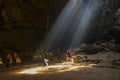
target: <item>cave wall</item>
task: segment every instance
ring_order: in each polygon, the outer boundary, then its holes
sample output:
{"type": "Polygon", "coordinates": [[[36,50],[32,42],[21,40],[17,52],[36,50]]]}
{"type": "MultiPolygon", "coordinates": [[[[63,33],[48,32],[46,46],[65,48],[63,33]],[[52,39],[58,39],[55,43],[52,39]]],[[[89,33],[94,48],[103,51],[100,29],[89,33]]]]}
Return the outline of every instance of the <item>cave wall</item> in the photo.
{"type": "Polygon", "coordinates": [[[54,21],[59,14],[63,7],[64,7],[68,0],[0,0],[0,49],[1,51],[8,50],[6,51],[12,50],[25,52],[26,51],[34,51],[35,48],[39,46],[48,30],[52,25],[54,21]]]}

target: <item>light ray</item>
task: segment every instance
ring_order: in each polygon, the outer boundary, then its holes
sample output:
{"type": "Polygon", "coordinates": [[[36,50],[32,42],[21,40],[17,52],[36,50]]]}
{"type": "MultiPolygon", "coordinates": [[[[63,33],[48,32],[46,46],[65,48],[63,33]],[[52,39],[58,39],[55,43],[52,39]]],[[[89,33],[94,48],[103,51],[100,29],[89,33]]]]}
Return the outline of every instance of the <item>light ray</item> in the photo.
{"type": "Polygon", "coordinates": [[[92,19],[93,19],[98,8],[99,5],[100,7],[100,1],[92,0],[69,0],[68,4],[65,7],[56,21],[51,29],[48,33],[43,42],[43,46],[48,49],[51,49],[56,47],[69,48],[78,46],[82,41],[86,35],[88,30],[89,29],[91,24],[92,24],[92,19]]]}

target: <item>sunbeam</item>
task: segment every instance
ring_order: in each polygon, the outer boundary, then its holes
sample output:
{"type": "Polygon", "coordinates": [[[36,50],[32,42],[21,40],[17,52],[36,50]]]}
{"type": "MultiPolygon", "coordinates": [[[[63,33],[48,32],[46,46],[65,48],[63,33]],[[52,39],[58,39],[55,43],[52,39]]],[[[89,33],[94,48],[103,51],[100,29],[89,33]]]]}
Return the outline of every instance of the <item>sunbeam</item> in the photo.
{"type": "Polygon", "coordinates": [[[89,26],[92,22],[93,17],[94,19],[95,12],[96,12],[98,7],[100,4],[100,2],[95,0],[69,0],[68,4],[65,7],[61,13],[51,29],[48,33],[43,42],[43,47],[48,49],[57,48],[55,47],[64,48],[69,48],[78,46],[82,41],[85,35],[86,33],[87,35],[87,30],[88,30],[90,26],[89,26]]]}

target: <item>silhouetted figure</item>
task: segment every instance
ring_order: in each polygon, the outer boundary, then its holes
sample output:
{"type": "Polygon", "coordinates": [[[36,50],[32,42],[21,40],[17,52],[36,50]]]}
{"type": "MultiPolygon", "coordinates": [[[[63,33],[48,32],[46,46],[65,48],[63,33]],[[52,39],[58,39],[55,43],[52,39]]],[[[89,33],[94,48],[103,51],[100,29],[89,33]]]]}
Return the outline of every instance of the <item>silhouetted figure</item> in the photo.
{"type": "Polygon", "coordinates": [[[9,52],[6,57],[6,67],[9,67],[10,60],[11,58],[11,54],[9,52]]]}
{"type": "Polygon", "coordinates": [[[70,59],[71,55],[71,54],[69,50],[67,50],[67,54],[70,59]]]}
{"type": "Polygon", "coordinates": [[[12,58],[13,66],[17,65],[16,64],[17,53],[15,51],[12,58]]]}

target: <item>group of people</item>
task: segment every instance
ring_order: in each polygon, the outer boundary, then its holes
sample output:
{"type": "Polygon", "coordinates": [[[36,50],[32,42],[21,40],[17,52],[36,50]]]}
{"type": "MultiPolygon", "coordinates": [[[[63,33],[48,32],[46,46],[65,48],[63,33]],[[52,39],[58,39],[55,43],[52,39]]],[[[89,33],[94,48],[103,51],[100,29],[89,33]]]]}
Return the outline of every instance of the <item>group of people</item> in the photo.
{"type": "Polygon", "coordinates": [[[6,67],[9,67],[9,65],[12,58],[12,63],[14,67],[16,64],[16,59],[18,56],[16,52],[15,51],[13,55],[11,55],[10,51],[6,56],[6,67]]]}
{"type": "MultiPolygon", "coordinates": [[[[66,62],[62,63],[65,64],[74,64],[74,56],[69,52],[71,51],[67,51],[66,54],[66,62]]],[[[50,61],[46,58],[44,58],[44,62],[47,69],[49,68],[48,65],[49,67],[48,63],[50,61]]]]}

